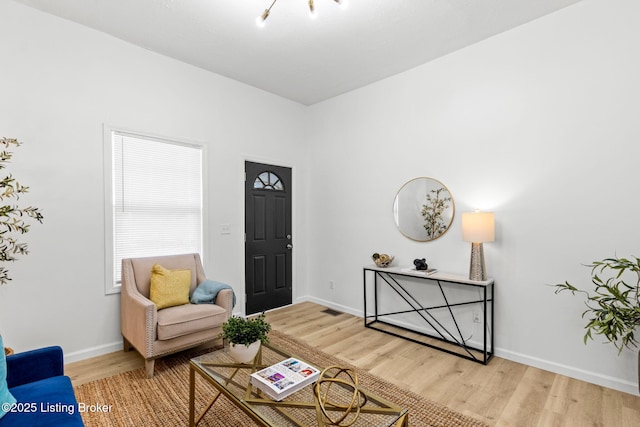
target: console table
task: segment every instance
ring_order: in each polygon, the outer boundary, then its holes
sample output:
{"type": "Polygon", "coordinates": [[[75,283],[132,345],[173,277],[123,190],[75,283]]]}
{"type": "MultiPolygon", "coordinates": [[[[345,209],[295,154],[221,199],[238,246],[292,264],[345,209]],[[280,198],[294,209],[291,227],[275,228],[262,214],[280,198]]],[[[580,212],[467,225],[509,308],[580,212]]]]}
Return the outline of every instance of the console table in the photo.
{"type": "Polygon", "coordinates": [[[431,274],[410,268],[394,267],[381,268],[372,265],[363,268],[364,294],[364,322],[366,327],[380,331],[486,365],[494,354],[493,330],[494,322],[494,280],[474,281],[463,276],[437,272],[431,274]],[[481,328],[482,342],[464,337],[460,326],[463,319],[474,328],[481,328]],[[394,296],[395,303],[401,304],[391,310],[381,308],[381,291],[388,288],[394,296]],[[373,313],[369,314],[367,300],[368,291],[373,293],[368,295],[373,299],[373,313]],[[409,317],[416,322],[406,322],[409,317]],[[425,299],[425,293],[431,293],[429,297],[425,299]],[[434,288],[428,289],[420,289],[426,286],[434,288]],[[471,307],[464,311],[463,306],[471,307]]]}

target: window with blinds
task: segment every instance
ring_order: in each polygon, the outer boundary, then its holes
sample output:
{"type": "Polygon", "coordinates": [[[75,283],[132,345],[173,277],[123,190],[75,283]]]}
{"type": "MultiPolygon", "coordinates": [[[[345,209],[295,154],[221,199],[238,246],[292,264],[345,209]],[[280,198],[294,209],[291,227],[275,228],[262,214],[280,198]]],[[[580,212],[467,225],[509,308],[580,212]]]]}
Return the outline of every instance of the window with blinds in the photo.
{"type": "Polygon", "coordinates": [[[198,252],[202,254],[203,240],[203,174],[202,169],[203,147],[116,131],[111,131],[111,165],[112,262],[113,276],[111,289],[107,289],[107,293],[119,291],[121,277],[121,259],[126,258],[198,252]]]}

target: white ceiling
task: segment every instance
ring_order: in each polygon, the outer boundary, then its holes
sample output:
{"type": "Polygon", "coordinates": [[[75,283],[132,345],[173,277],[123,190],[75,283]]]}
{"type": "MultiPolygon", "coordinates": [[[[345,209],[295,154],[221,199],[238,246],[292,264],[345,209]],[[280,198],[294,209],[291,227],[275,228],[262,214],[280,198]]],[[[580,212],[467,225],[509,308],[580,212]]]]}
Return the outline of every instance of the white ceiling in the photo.
{"type": "Polygon", "coordinates": [[[348,6],[342,10],[333,0],[315,0],[317,19],[309,19],[307,0],[277,0],[264,28],[258,28],[254,20],[270,5],[272,0],[15,0],[15,1],[96,29],[145,48],[307,105],[313,104],[409,69],[572,4],[581,0],[348,0],[348,6]]]}

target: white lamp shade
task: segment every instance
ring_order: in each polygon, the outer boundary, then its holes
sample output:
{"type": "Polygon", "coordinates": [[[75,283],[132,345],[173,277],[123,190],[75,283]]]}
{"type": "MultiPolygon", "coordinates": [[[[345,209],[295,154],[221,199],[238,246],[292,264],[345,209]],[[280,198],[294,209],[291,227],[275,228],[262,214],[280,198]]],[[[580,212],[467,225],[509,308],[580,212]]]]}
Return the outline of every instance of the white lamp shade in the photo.
{"type": "Polygon", "coordinates": [[[462,224],[463,240],[467,242],[478,243],[489,242],[493,242],[495,233],[494,212],[468,212],[466,213],[462,213],[462,224]]]}

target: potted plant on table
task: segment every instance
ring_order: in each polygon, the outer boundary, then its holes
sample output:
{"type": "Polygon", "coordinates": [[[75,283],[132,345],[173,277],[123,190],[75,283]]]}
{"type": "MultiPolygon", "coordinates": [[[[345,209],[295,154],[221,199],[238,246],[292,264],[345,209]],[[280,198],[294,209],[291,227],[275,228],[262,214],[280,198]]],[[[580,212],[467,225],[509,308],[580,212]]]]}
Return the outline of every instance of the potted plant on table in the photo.
{"type": "MultiPolygon", "coordinates": [[[[573,295],[580,294],[584,295],[587,309],[582,313],[582,317],[588,320],[584,337],[585,344],[596,334],[604,336],[605,340],[615,345],[619,354],[625,347],[629,349],[637,349],[639,342],[635,335],[637,328],[640,324],[640,259],[634,256],[630,259],[614,257],[591,263],[591,274],[594,287],[592,291],[581,290],[567,282],[555,285],[557,294],[563,291],[570,291],[573,295]]],[[[640,351],[638,357],[638,374],[640,380],[640,351]]]]}
{"type": "Polygon", "coordinates": [[[222,325],[222,338],[230,342],[230,355],[239,363],[249,363],[254,359],[260,348],[261,344],[268,342],[268,334],[271,329],[271,325],[265,320],[265,314],[263,313],[257,317],[251,318],[246,318],[235,316],[230,317],[229,320],[222,325]]]}

